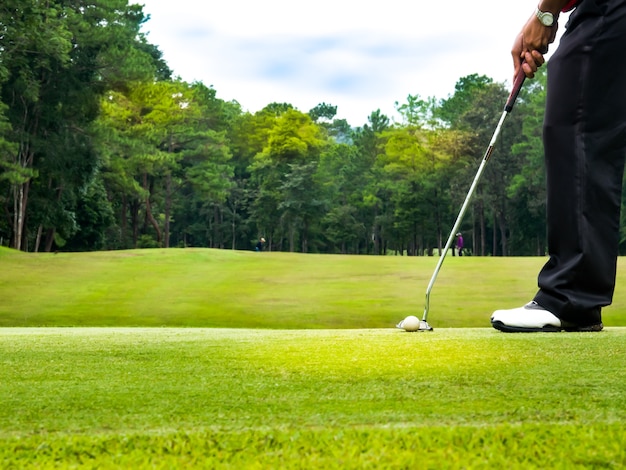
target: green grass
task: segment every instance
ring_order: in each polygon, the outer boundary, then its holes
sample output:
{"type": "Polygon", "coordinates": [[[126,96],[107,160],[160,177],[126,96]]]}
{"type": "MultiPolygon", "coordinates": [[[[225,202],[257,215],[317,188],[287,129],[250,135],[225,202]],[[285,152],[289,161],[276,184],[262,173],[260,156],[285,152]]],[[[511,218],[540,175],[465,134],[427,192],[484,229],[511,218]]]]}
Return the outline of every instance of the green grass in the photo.
{"type": "Polygon", "coordinates": [[[621,259],[614,305],[604,311],[606,330],[600,333],[504,334],[487,327],[489,314],[494,308],[519,305],[533,294],[541,258],[448,258],[432,293],[430,319],[434,332],[406,333],[391,327],[408,313],[421,315],[426,287],[437,258],[329,256],[201,250],[153,250],[74,254],[26,254],[0,248],[0,343],[0,469],[95,468],[328,468],[332,469],[371,468],[626,468],[626,327],[626,291],[620,285],[626,277],[621,259]]]}
{"type": "MultiPolygon", "coordinates": [[[[437,261],[436,257],[401,257],[312,255],[197,249],[144,250],[88,253],[27,254],[0,248],[0,326],[156,326],[298,328],[379,328],[394,325],[408,314],[423,315],[425,291],[437,261]]],[[[432,292],[429,320],[436,327],[489,327],[489,315],[494,309],[516,307],[530,300],[536,291],[537,272],[546,260],[542,258],[511,258],[447,257],[432,292]]],[[[619,288],[626,278],[626,266],[621,259],[614,305],[606,309],[604,315],[605,324],[611,326],[626,325],[626,286],[619,288]]]]}
{"type": "Polygon", "coordinates": [[[431,333],[406,333],[393,329],[321,330],[195,329],[181,328],[17,328],[0,329],[0,468],[163,468],[190,466],[198,468],[528,468],[622,468],[626,463],[626,328],[610,328],[599,334],[506,335],[490,329],[440,329],[431,333]]]}

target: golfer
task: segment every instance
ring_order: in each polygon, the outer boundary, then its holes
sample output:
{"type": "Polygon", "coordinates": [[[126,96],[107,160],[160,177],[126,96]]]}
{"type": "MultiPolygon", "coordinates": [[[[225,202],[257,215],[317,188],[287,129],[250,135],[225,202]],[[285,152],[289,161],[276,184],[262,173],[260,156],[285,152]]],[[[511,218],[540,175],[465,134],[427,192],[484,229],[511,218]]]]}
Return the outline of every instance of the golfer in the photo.
{"type": "Polygon", "coordinates": [[[626,145],[626,0],[542,0],[515,40],[512,51],[515,73],[521,68],[530,79],[542,64],[549,45],[555,38],[560,12],[573,9],[558,48],[550,60],[548,67],[547,99],[544,119],[543,136],[547,177],[547,224],[549,259],[538,275],[539,290],[531,303],[519,308],[495,311],[490,319],[494,327],[505,332],[576,331],[602,331],[601,307],[611,304],[615,285],[619,235],[622,182],[626,145]]]}
{"type": "Polygon", "coordinates": [[[462,256],[462,251],[464,246],[464,242],[463,237],[461,232],[460,232],[456,234],[456,246],[458,250],[458,255],[461,256],[462,256]]]}
{"type": "Polygon", "coordinates": [[[259,252],[262,251],[263,251],[265,243],[265,238],[261,237],[258,241],[255,247],[255,251],[259,252]]]}

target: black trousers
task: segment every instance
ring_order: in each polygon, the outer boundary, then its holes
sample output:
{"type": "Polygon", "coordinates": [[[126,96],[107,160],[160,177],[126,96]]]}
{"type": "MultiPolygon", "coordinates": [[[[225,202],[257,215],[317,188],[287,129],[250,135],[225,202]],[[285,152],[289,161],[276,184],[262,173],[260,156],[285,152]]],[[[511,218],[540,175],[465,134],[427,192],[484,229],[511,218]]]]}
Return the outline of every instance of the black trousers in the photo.
{"type": "Polygon", "coordinates": [[[626,0],[583,0],[570,17],[558,49],[549,61],[546,111],[543,132],[547,178],[547,220],[549,260],[538,276],[539,291],[534,300],[561,319],[583,325],[598,323],[601,319],[600,308],[611,303],[614,290],[618,249],[622,182],[626,152],[626,0]]]}

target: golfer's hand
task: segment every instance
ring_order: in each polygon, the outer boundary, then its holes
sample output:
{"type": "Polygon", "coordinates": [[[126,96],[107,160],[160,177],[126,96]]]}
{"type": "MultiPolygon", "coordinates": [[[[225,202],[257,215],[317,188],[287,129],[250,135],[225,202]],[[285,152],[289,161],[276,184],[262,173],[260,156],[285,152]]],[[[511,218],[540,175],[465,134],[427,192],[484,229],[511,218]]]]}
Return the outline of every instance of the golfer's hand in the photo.
{"type": "Polygon", "coordinates": [[[544,54],[548,52],[548,47],[555,39],[558,27],[558,21],[551,27],[547,27],[541,24],[534,13],[524,26],[516,38],[511,52],[514,63],[514,77],[517,76],[520,66],[528,78],[533,78],[537,70],[545,61],[544,54]]]}

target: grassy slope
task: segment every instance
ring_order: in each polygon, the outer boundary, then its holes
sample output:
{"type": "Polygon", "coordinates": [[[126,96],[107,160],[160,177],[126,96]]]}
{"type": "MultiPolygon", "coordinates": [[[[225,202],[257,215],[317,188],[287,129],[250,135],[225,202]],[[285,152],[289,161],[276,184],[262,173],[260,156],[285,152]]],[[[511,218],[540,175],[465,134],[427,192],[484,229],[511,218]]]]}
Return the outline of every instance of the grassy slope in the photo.
{"type": "MultiPolygon", "coordinates": [[[[534,291],[536,272],[544,261],[537,258],[447,258],[432,295],[430,321],[436,329],[431,333],[405,333],[389,327],[408,313],[422,314],[424,290],[436,262],[435,258],[351,257],[197,250],[156,250],[76,254],[23,254],[0,248],[0,326],[218,326],[227,328],[0,328],[0,468],[262,468],[623,468],[626,464],[626,329],[612,327],[599,334],[504,335],[489,328],[442,328],[454,326],[486,326],[491,309],[524,303],[534,291]]],[[[625,271],[620,267],[615,305],[605,311],[606,325],[626,325],[626,292],[618,287],[625,271]]]]}
{"type": "Polygon", "coordinates": [[[393,329],[288,331],[229,329],[12,328],[0,330],[0,468],[84,466],[102,468],[179,468],[185,465],[202,468],[622,468],[626,463],[626,389],[626,328],[610,328],[599,334],[506,335],[491,329],[440,329],[432,333],[406,333],[393,329]]]}
{"type": "MultiPolygon", "coordinates": [[[[312,255],[281,253],[261,253],[198,249],[145,250],[91,253],[25,254],[0,248],[0,326],[189,326],[287,328],[365,328],[388,327],[409,314],[422,315],[425,290],[436,263],[436,258],[312,255]]],[[[488,326],[489,313],[494,309],[517,306],[529,300],[536,290],[536,275],[545,260],[541,258],[507,258],[449,257],[444,264],[431,296],[430,322],[436,327],[471,327],[488,326]]],[[[626,266],[621,262],[614,306],[605,310],[605,325],[626,325],[626,289],[620,289],[619,280],[626,279],[626,266]]]]}

